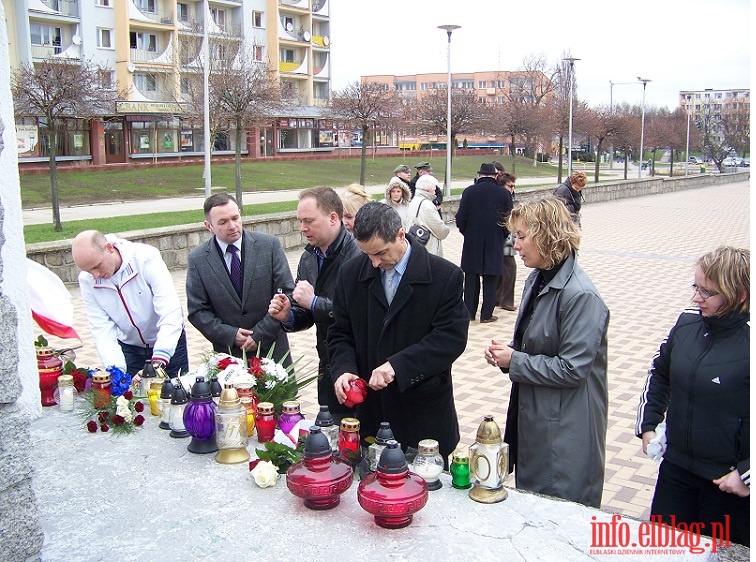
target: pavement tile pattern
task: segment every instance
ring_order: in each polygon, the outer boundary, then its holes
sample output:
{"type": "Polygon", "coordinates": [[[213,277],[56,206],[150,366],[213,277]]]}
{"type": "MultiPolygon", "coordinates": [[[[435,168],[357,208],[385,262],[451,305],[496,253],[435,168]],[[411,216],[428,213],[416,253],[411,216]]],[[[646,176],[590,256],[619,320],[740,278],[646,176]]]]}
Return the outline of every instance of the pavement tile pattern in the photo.
{"type": "MultiPolygon", "coordinates": [[[[583,236],[578,261],[592,278],[610,309],[609,342],[609,418],[606,453],[606,472],[602,509],[647,519],[656,478],[657,464],[641,455],[639,440],[634,436],[634,423],[639,393],[652,357],[680,313],[689,303],[694,261],[702,254],[724,244],[750,248],[750,183],[740,183],[585,205],[582,214],[583,236]]],[[[503,430],[510,390],[509,378],[485,363],[482,351],[491,339],[510,341],[517,313],[496,309],[497,322],[485,324],[471,322],[467,349],[454,365],[455,397],[463,445],[474,442],[477,427],[485,414],[493,414],[503,430]]],[[[93,346],[78,288],[71,288],[75,310],[75,327],[85,340],[77,353],[77,364],[97,368],[99,360],[93,346]]],[[[313,329],[290,336],[293,358],[304,356],[302,363],[318,366],[313,329]]],[[[187,322],[190,367],[197,367],[203,353],[211,349],[207,341],[187,322]]],[[[463,237],[454,228],[444,243],[444,256],[458,265],[463,237]]],[[[317,412],[316,388],[312,384],[301,395],[302,412],[311,420],[317,412]]],[[[185,270],[172,273],[181,301],[185,303],[185,270]]],[[[529,270],[518,260],[516,304],[529,270]]],[[[288,256],[292,271],[296,271],[300,252],[290,252],[288,256]]]]}

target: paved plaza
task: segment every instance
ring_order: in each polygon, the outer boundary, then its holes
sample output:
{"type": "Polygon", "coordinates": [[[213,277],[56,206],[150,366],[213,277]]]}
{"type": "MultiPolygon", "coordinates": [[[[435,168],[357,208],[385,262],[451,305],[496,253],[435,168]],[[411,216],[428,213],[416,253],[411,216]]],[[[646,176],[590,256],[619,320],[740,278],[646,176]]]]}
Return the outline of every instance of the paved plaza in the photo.
{"type": "MultiPolygon", "coordinates": [[[[655,481],[657,464],[643,457],[633,427],[639,393],[651,359],[682,309],[689,303],[694,261],[702,254],[722,244],[750,247],[749,231],[750,183],[741,182],[672,193],[586,205],[583,209],[583,233],[579,261],[599,289],[611,312],[609,331],[609,415],[603,509],[637,517],[647,518],[655,481]]],[[[496,308],[497,322],[488,324],[471,323],[467,349],[453,367],[455,394],[463,444],[471,444],[484,414],[493,414],[503,430],[510,388],[508,377],[485,363],[482,351],[491,339],[511,340],[516,314],[496,308]]],[[[84,311],[77,288],[72,288],[75,310],[75,327],[86,340],[77,353],[77,364],[97,368],[99,361],[92,345],[84,311]]],[[[304,356],[314,367],[317,363],[313,330],[290,336],[293,357],[304,356]]],[[[190,366],[197,366],[203,353],[211,348],[208,342],[187,322],[190,366]]],[[[444,244],[444,257],[459,264],[463,237],[454,228],[444,244]]],[[[303,412],[311,420],[317,411],[314,385],[305,390],[301,399],[303,412]]],[[[185,270],[173,273],[179,296],[185,304],[185,270]]],[[[528,271],[518,259],[517,303],[528,271]]],[[[300,251],[288,253],[292,271],[296,271],[300,251]]]]}

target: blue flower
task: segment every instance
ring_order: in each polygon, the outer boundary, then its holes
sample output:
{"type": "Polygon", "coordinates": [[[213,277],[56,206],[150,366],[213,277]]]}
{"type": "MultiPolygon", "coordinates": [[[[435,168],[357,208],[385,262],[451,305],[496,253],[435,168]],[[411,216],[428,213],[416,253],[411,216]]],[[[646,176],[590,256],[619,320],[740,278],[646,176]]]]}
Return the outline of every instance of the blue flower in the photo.
{"type": "Polygon", "coordinates": [[[115,366],[110,366],[105,369],[111,374],[111,396],[120,396],[130,388],[132,379],[130,375],[119,368],[115,366]]]}

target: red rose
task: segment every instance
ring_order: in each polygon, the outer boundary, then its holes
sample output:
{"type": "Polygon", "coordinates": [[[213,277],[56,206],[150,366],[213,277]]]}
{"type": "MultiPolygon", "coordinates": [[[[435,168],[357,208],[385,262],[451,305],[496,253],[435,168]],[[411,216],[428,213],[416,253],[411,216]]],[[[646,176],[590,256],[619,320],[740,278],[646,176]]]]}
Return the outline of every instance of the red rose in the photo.
{"type": "Polygon", "coordinates": [[[134,418],[133,423],[136,426],[140,426],[144,423],[145,419],[142,415],[138,415],[134,418]]]}
{"type": "Polygon", "coordinates": [[[144,409],[144,405],[141,401],[137,401],[134,405],[134,410],[139,413],[141,413],[144,409]]]}
{"type": "Polygon", "coordinates": [[[109,430],[109,426],[106,424],[101,424],[100,426],[100,430],[103,432],[108,432],[109,430]]]}
{"type": "Polygon", "coordinates": [[[97,424],[94,420],[90,420],[86,425],[87,429],[90,433],[96,433],[98,429],[98,425],[97,424]]]}
{"type": "Polygon", "coordinates": [[[368,391],[367,382],[360,378],[351,380],[349,388],[346,393],[346,399],[344,403],[345,407],[352,408],[357,404],[362,403],[367,395],[368,391]]]}
{"type": "Polygon", "coordinates": [[[255,356],[248,360],[249,365],[248,372],[258,378],[265,375],[265,372],[262,366],[262,362],[260,358],[255,356]]]}
{"type": "Polygon", "coordinates": [[[133,393],[129,390],[128,390],[123,393],[124,398],[128,399],[126,400],[131,400],[133,397],[133,393]]]}
{"type": "Polygon", "coordinates": [[[261,461],[261,459],[256,459],[249,462],[249,470],[252,471],[261,461]]]}
{"type": "Polygon", "coordinates": [[[225,358],[218,362],[218,367],[221,371],[225,370],[228,366],[240,363],[234,358],[232,358],[228,357],[230,358],[225,358]]]}
{"type": "Polygon", "coordinates": [[[108,421],[109,417],[109,415],[107,411],[100,411],[98,414],[98,420],[100,423],[104,423],[108,421]]]}
{"type": "Polygon", "coordinates": [[[89,378],[87,373],[82,371],[78,369],[73,369],[70,373],[74,380],[74,386],[79,393],[84,392],[86,387],[86,383],[88,382],[89,378]]]}
{"type": "Polygon", "coordinates": [[[125,419],[121,416],[116,414],[112,417],[112,421],[115,426],[119,426],[125,423],[125,419]]]}

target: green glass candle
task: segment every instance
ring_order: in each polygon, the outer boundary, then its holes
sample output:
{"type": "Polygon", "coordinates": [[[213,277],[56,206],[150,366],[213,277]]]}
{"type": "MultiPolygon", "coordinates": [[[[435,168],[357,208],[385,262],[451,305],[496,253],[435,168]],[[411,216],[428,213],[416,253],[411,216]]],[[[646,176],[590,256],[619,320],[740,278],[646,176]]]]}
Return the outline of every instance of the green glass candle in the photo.
{"type": "Polygon", "coordinates": [[[468,489],[471,485],[470,479],[469,456],[467,451],[458,450],[453,453],[452,459],[452,463],[450,467],[450,472],[452,476],[452,487],[459,489],[468,489]]]}

